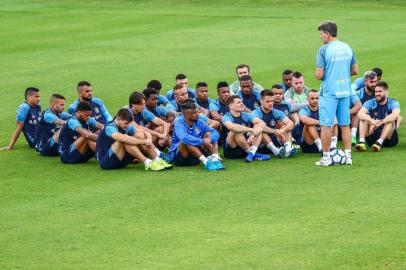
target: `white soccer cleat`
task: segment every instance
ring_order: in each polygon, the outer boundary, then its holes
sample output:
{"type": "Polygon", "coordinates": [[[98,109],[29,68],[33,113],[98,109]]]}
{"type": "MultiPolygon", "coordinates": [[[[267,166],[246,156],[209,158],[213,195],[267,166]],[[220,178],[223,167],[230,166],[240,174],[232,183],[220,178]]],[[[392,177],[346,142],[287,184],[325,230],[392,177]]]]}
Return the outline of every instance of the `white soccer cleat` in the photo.
{"type": "Polygon", "coordinates": [[[345,165],[352,165],[352,158],[350,157],[346,157],[346,160],[345,165]]]}
{"type": "Polygon", "coordinates": [[[318,166],[329,166],[333,165],[331,158],[327,159],[321,158],[319,161],[315,162],[315,165],[318,166]]]}

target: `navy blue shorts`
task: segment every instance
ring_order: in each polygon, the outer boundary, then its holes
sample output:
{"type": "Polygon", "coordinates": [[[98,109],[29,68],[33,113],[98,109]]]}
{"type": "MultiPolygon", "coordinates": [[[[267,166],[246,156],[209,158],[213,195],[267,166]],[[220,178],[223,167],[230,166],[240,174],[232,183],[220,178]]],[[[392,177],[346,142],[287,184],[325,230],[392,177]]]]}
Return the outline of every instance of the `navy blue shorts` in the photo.
{"type": "MultiPolygon", "coordinates": [[[[389,139],[385,139],[383,142],[382,147],[393,147],[397,145],[398,143],[398,134],[396,129],[393,133],[391,138],[389,139]]],[[[374,133],[369,136],[365,138],[368,146],[372,146],[379,138],[382,132],[383,128],[383,125],[382,128],[377,129],[374,133]]]]}
{"type": "Polygon", "coordinates": [[[303,126],[300,124],[296,124],[298,125],[295,125],[291,132],[292,136],[296,141],[299,145],[303,140],[302,136],[303,130],[303,126]]]}
{"type": "Polygon", "coordinates": [[[319,151],[317,146],[314,142],[312,145],[308,145],[304,140],[301,144],[300,142],[300,147],[303,153],[320,153],[320,151],[319,151]]]}
{"type": "Polygon", "coordinates": [[[82,155],[76,148],[73,144],[69,147],[69,149],[63,152],[60,156],[61,161],[64,163],[71,164],[82,163],[86,162],[93,157],[94,157],[95,153],[90,149],[84,154],[82,155]]]}
{"type": "Polygon", "coordinates": [[[194,166],[200,163],[200,160],[196,157],[191,154],[190,153],[187,157],[183,157],[179,151],[177,149],[173,156],[172,163],[176,166],[194,166]]]}
{"type": "Polygon", "coordinates": [[[45,145],[38,150],[39,153],[44,156],[57,156],[59,155],[58,150],[58,146],[53,140],[49,140],[45,145]]]}
{"type": "Polygon", "coordinates": [[[101,168],[107,170],[118,169],[126,167],[126,166],[134,160],[134,157],[130,155],[130,154],[126,152],[122,160],[120,160],[117,156],[112,150],[110,147],[110,150],[103,156],[98,160],[101,168]]]}
{"type": "Polygon", "coordinates": [[[232,148],[227,144],[229,143],[225,142],[223,148],[223,152],[225,157],[231,159],[238,159],[245,158],[247,154],[243,149],[238,146],[234,148],[232,148]]]}

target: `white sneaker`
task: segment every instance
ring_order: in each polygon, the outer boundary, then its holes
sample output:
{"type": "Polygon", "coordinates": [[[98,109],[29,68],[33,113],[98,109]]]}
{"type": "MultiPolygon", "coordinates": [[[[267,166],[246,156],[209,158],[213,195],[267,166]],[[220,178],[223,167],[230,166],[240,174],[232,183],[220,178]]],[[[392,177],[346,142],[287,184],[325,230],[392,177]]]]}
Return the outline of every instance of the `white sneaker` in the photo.
{"type": "Polygon", "coordinates": [[[345,165],[352,165],[352,157],[346,157],[346,160],[345,165]]]}
{"type": "Polygon", "coordinates": [[[331,158],[327,159],[321,158],[319,161],[315,162],[315,165],[318,166],[331,166],[332,164],[332,160],[331,158]]]}

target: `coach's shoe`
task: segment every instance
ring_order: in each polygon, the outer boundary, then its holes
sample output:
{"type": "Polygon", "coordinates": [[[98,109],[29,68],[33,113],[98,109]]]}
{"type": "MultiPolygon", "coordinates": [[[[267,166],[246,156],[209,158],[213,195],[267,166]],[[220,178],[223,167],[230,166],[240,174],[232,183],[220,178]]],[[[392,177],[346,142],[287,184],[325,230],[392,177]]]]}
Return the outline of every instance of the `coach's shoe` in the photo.
{"type": "Polygon", "coordinates": [[[366,151],[366,146],[365,142],[361,142],[355,145],[355,149],[359,152],[366,151]]]}
{"type": "Polygon", "coordinates": [[[169,170],[173,168],[173,165],[165,161],[164,159],[160,158],[158,162],[159,162],[159,164],[165,168],[167,170],[169,170]]]}
{"type": "Polygon", "coordinates": [[[352,146],[354,146],[358,143],[357,142],[356,136],[352,136],[351,140],[352,146]]]}
{"type": "Polygon", "coordinates": [[[345,165],[352,165],[352,157],[346,157],[345,165]]]}
{"type": "Polygon", "coordinates": [[[208,160],[205,165],[205,169],[209,171],[215,171],[219,170],[219,168],[217,164],[213,161],[212,160],[208,160]]]}
{"type": "Polygon", "coordinates": [[[270,155],[265,154],[255,153],[254,158],[256,160],[265,161],[270,159],[271,158],[270,155]]]}
{"type": "Polygon", "coordinates": [[[371,146],[373,152],[379,152],[381,150],[381,146],[383,146],[379,143],[377,142],[373,144],[372,147],[371,146]]]}
{"type": "Polygon", "coordinates": [[[159,158],[160,158],[166,162],[169,163],[173,162],[172,161],[171,157],[166,154],[163,152],[161,152],[159,156],[159,158]]]}
{"type": "Polygon", "coordinates": [[[160,171],[165,170],[165,167],[162,166],[159,161],[152,161],[152,162],[146,165],[145,166],[145,170],[148,171],[160,171]]]}
{"type": "Polygon", "coordinates": [[[315,165],[320,166],[331,166],[332,164],[332,160],[331,158],[325,159],[322,157],[319,161],[315,162],[315,165]]]}

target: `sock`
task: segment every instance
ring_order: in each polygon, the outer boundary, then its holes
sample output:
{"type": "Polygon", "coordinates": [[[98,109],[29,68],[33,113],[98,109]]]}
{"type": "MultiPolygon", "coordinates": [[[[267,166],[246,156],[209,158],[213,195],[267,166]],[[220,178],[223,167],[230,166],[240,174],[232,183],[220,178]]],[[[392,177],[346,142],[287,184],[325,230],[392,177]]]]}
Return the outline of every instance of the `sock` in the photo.
{"type": "Polygon", "coordinates": [[[155,148],[154,149],[154,150],[158,157],[160,156],[161,152],[159,149],[155,148]]]}
{"type": "Polygon", "coordinates": [[[153,161],[159,161],[160,160],[159,156],[158,156],[154,158],[153,161]]]}
{"type": "Polygon", "coordinates": [[[330,159],[330,152],[324,152],[323,150],[323,159],[326,160],[330,159]]]}
{"type": "Polygon", "coordinates": [[[153,160],[147,159],[144,161],[144,165],[149,165],[152,161],[153,160]]]}
{"type": "Polygon", "coordinates": [[[378,142],[381,146],[383,143],[383,138],[382,140],[381,138],[377,140],[377,144],[378,142]]]}
{"type": "Polygon", "coordinates": [[[320,151],[322,150],[322,146],[321,139],[319,138],[314,141],[314,142],[318,148],[319,152],[320,151]]]}
{"type": "Polygon", "coordinates": [[[357,132],[357,128],[351,128],[351,135],[354,137],[356,137],[357,132]]]}
{"type": "Polygon", "coordinates": [[[286,142],[284,145],[285,151],[286,153],[290,153],[291,151],[291,144],[292,146],[291,142],[286,142]]]}
{"type": "Polygon", "coordinates": [[[220,159],[220,157],[217,152],[216,154],[212,154],[211,156],[213,161],[219,161],[220,159]]]}
{"type": "Polygon", "coordinates": [[[277,155],[279,151],[277,150],[279,150],[271,141],[267,146],[268,149],[271,150],[274,155],[277,155]]]}
{"type": "Polygon", "coordinates": [[[248,149],[248,153],[249,152],[255,155],[256,152],[258,148],[257,146],[252,146],[248,149]]]}
{"type": "Polygon", "coordinates": [[[199,159],[205,166],[208,160],[207,157],[206,157],[203,155],[199,157],[199,159]]]}
{"type": "Polygon", "coordinates": [[[351,149],[346,149],[344,150],[346,158],[351,158],[351,149]]]}
{"type": "Polygon", "coordinates": [[[333,136],[332,138],[331,136],[331,148],[336,148],[337,144],[337,137],[333,136]]]}
{"type": "Polygon", "coordinates": [[[359,138],[359,143],[365,143],[365,138],[359,138]]]}

